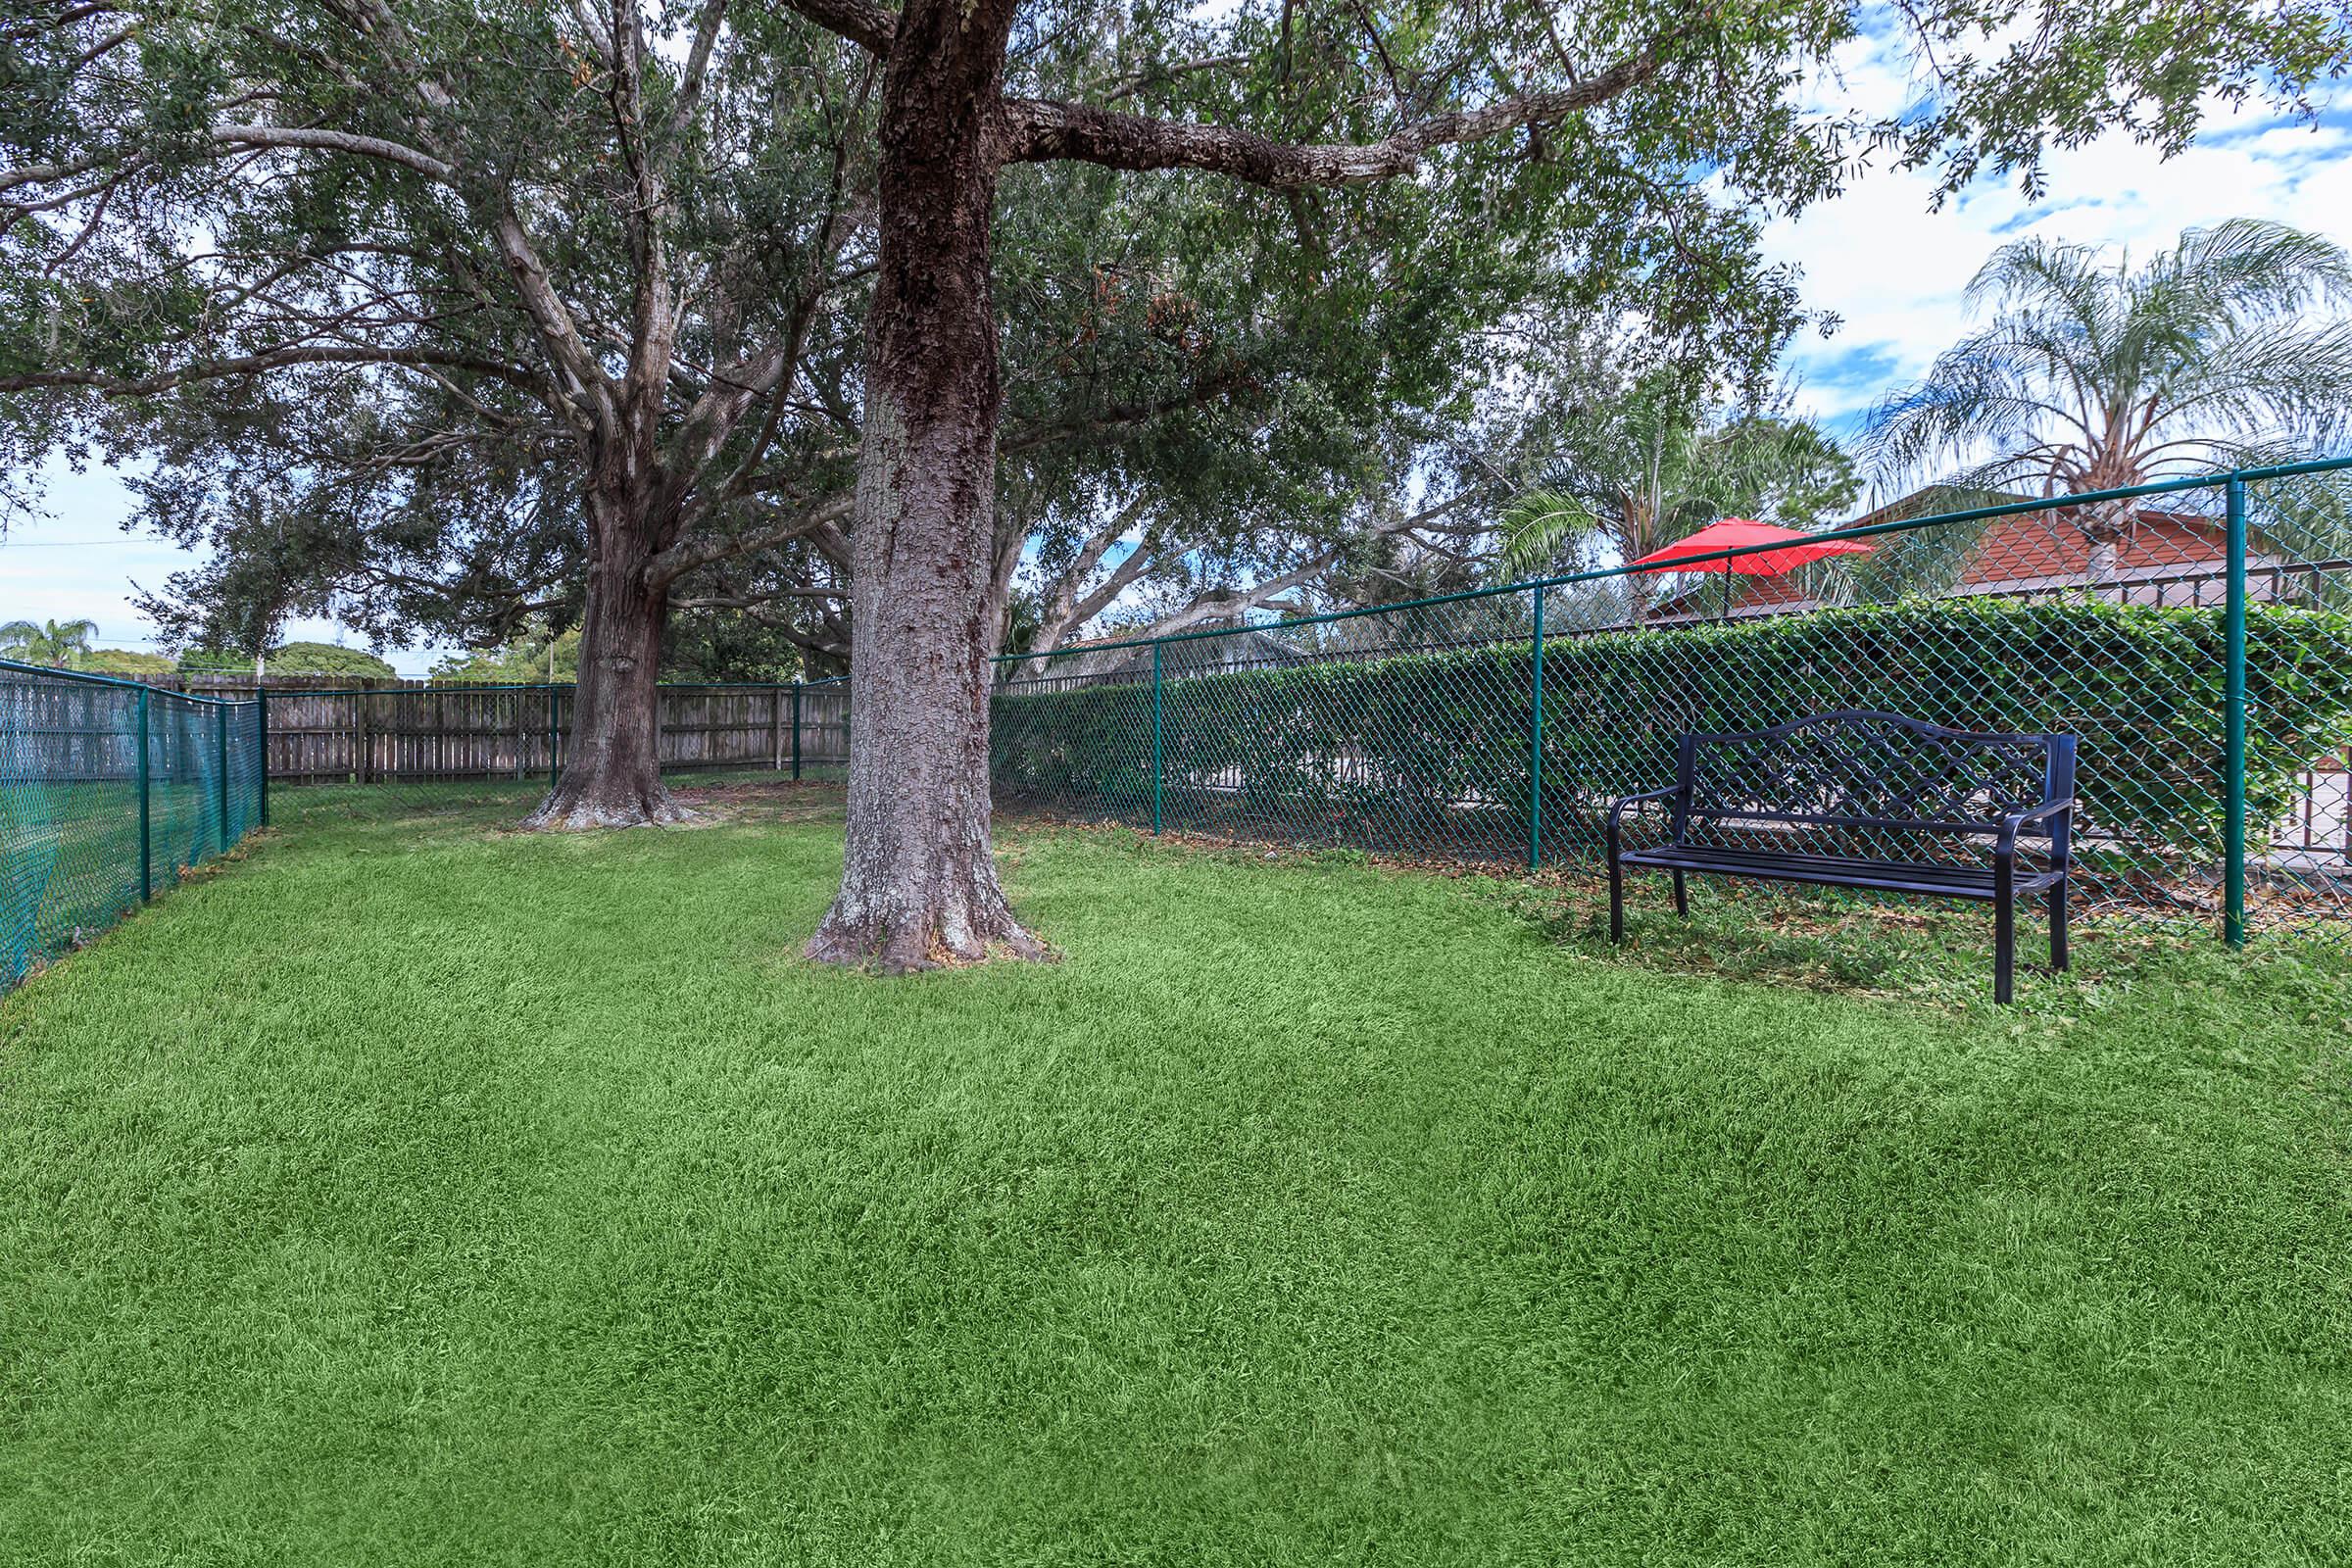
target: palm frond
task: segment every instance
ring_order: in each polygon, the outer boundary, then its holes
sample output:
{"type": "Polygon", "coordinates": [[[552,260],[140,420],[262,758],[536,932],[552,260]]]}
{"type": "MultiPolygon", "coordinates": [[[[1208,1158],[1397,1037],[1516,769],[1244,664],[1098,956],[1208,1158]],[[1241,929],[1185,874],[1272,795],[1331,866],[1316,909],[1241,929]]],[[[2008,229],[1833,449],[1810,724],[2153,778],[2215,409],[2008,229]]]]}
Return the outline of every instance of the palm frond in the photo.
{"type": "Polygon", "coordinates": [[[1555,564],[1565,548],[1604,530],[1603,515],[1585,499],[1551,490],[1537,490],[1521,496],[1504,510],[1500,523],[1502,543],[1497,562],[1505,573],[1514,577],[1541,573],[1555,564]]]}
{"type": "Polygon", "coordinates": [[[2064,402],[2066,388],[2051,368],[2059,357],[2048,343],[2005,325],[1974,334],[1940,355],[1922,381],[1889,395],[1867,414],[1860,450],[1864,469],[1878,484],[1892,486],[1922,479],[1951,464],[1972,462],[1987,451],[2012,448],[2053,425],[2071,424],[2087,432],[2088,413],[2064,402]]]}
{"type": "Polygon", "coordinates": [[[2241,219],[2191,231],[2134,270],[2088,248],[2028,239],[1997,249],[1968,287],[1971,306],[1996,309],[1995,319],[1939,357],[1925,378],[1874,407],[1866,424],[1862,455],[1881,485],[1920,480],[1948,464],[2002,483],[2057,490],[2133,483],[2163,473],[2223,466],[2237,452],[2299,445],[2299,456],[2339,446],[2352,434],[2352,322],[2319,309],[2352,303],[2352,256],[2327,239],[2274,222],[2241,219]]]}

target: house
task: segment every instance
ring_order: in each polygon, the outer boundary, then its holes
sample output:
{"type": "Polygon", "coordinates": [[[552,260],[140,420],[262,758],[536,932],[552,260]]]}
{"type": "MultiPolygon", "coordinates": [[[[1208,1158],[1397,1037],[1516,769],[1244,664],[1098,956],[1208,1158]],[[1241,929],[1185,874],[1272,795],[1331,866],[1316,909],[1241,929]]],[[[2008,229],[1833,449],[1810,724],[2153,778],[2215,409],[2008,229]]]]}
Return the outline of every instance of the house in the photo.
{"type": "MultiPolygon", "coordinates": [[[[2150,505],[2135,510],[2108,559],[2094,559],[2094,545],[2074,508],[2023,513],[1971,523],[1938,524],[1878,536],[1875,554],[1811,565],[1780,577],[1735,577],[1729,613],[1733,618],[1796,612],[1838,603],[1868,602],[1912,591],[1942,597],[2039,597],[2071,592],[2094,593],[2112,602],[2189,608],[2220,608],[2227,590],[2226,523],[2218,514],[2150,505]]],[[[1963,496],[1934,486],[1837,526],[1856,528],[1980,505],[2029,502],[2025,496],[1963,496]]],[[[2291,597],[2296,592],[2296,559],[2256,535],[2248,563],[2249,596],[2260,603],[2291,597]]],[[[1721,578],[1692,576],[1655,607],[1652,621],[1670,623],[1721,618],[1725,612],[1721,578]]]]}
{"type": "MultiPolygon", "coordinates": [[[[1110,685],[1150,681],[1153,667],[1153,648],[1118,636],[1068,643],[1051,655],[1004,666],[1004,680],[1008,683],[1054,682],[1074,685],[1110,685]]],[[[1252,627],[1219,635],[1200,635],[1161,644],[1160,662],[1162,678],[1173,679],[1305,662],[1315,657],[1276,634],[1252,627]]]]}

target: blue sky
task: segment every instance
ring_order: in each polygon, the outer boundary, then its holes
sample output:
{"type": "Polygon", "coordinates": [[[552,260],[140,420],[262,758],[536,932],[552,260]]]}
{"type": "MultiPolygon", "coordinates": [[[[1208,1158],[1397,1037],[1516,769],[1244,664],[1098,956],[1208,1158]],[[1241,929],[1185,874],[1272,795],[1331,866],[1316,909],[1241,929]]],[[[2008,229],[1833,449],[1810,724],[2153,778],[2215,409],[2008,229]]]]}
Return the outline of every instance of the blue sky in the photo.
{"type": "MultiPolygon", "coordinates": [[[[1798,407],[1843,434],[1886,388],[1916,376],[1968,324],[1959,296],[1968,278],[1992,247],[2025,234],[2145,251],[2169,244],[2181,228],[2237,216],[2270,217],[2321,231],[2352,247],[2352,110],[2330,113],[2316,129],[2259,114],[2223,111],[2198,144],[2168,164],[2120,135],[2051,157],[2047,199],[2029,206],[2011,185],[1984,181],[1935,211],[1931,179],[1923,174],[1868,172],[1842,197],[1766,230],[1768,255],[1802,268],[1806,300],[1844,318],[1834,337],[1805,337],[1788,356],[1798,407]]],[[[129,607],[131,584],[154,588],[193,559],[168,543],[119,531],[131,507],[120,484],[104,471],[74,475],[58,466],[49,478],[46,519],[12,529],[0,542],[0,618],[95,619],[105,646],[151,647],[156,632],[129,607]]],[[[1899,111],[1911,87],[1881,40],[1862,38],[1848,46],[1823,92],[1871,112],[1899,111]]],[[[359,642],[327,622],[289,624],[286,637],[359,642]]],[[[435,656],[428,650],[383,650],[404,672],[422,672],[435,656]]]]}

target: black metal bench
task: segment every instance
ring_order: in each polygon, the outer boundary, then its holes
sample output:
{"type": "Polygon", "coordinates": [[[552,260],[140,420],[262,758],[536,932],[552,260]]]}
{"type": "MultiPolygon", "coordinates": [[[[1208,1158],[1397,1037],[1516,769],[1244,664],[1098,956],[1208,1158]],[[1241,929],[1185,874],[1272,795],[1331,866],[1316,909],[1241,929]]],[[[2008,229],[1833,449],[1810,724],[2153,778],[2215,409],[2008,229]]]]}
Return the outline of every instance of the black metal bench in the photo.
{"type": "Polygon", "coordinates": [[[1882,711],[1838,711],[1746,733],[1682,735],[1675,785],[1614,801],[1605,819],[1611,940],[1623,941],[1623,872],[1629,866],[1670,871],[1677,912],[1688,916],[1688,873],[1750,877],[1993,903],[1996,1001],[2013,1000],[2015,908],[2020,896],[2047,895],[2052,968],[2068,965],[2067,904],[2076,759],[2074,735],[1963,732],[1882,711]],[[1669,806],[1672,825],[1666,842],[1647,848],[1623,848],[1624,813],[1644,802],[1669,806]],[[1975,843],[1976,860],[1952,858],[1975,843]],[[1991,838],[1988,864],[1980,840],[1991,838]]]}

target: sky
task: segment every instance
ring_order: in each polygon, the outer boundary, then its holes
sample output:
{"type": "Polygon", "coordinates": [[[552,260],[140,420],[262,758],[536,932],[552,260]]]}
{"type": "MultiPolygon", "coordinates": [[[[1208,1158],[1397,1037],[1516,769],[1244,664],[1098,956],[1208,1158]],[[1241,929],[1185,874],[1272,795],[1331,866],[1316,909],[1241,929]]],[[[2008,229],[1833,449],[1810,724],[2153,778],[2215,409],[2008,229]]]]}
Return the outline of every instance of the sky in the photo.
{"type": "MultiPolygon", "coordinates": [[[[1960,296],[1969,278],[1992,248],[2024,235],[2146,252],[2169,245],[2182,229],[2232,217],[2266,217],[2315,230],[2352,247],[2352,103],[2307,127],[2256,111],[2219,111],[2195,145],[2168,163],[2120,134],[2049,158],[2046,198],[2030,205],[2011,182],[1982,181],[1935,210],[1931,174],[1869,171],[1838,198],[1768,226],[1763,240],[1770,259],[1798,266],[1807,303],[1843,318],[1835,336],[1800,338],[1787,358],[1796,408],[1845,435],[1877,397],[1925,371],[1936,353],[1970,326],[1960,296]]],[[[156,631],[130,607],[131,584],[154,588],[195,559],[165,541],[121,533],[131,501],[107,473],[71,474],[60,466],[49,476],[46,519],[12,528],[0,541],[0,619],[88,618],[98,623],[100,646],[152,648],[156,631]]],[[[1822,92],[1872,113],[1897,112],[1910,94],[1901,66],[1880,38],[1848,44],[1822,92]]],[[[297,621],[283,637],[361,643],[329,622],[297,621]]],[[[424,673],[436,652],[380,649],[403,673],[424,673]]]]}
{"type": "MultiPolygon", "coordinates": [[[[1806,303],[1844,318],[1833,337],[1806,336],[1793,345],[1785,365],[1796,387],[1795,406],[1842,437],[1880,395],[1924,373],[1937,353],[1972,325],[1961,295],[1984,257],[2000,245],[2029,235],[2065,243],[2122,247],[2132,257],[2170,247],[2183,229],[2242,216],[2288,222],[2352,247],[2352,94],[2313,126],[2255,111],[2218,109],[2195,143],[2168,162],[2121,133],[2049,156],[2045,198],[2030,205],[2012,182],[1982,180],[1935,210],[1933,173],[1869,171],[1840,197],[1767,227],[1763,243],[1769,259],[1800,267],[1806,303]]],[[[1873,115],[1898,113],[1910,95],[1903,68],[1885,38],[1865,37],[1840,51],[1838,78],[1822,89],[1873,115]]]]}

